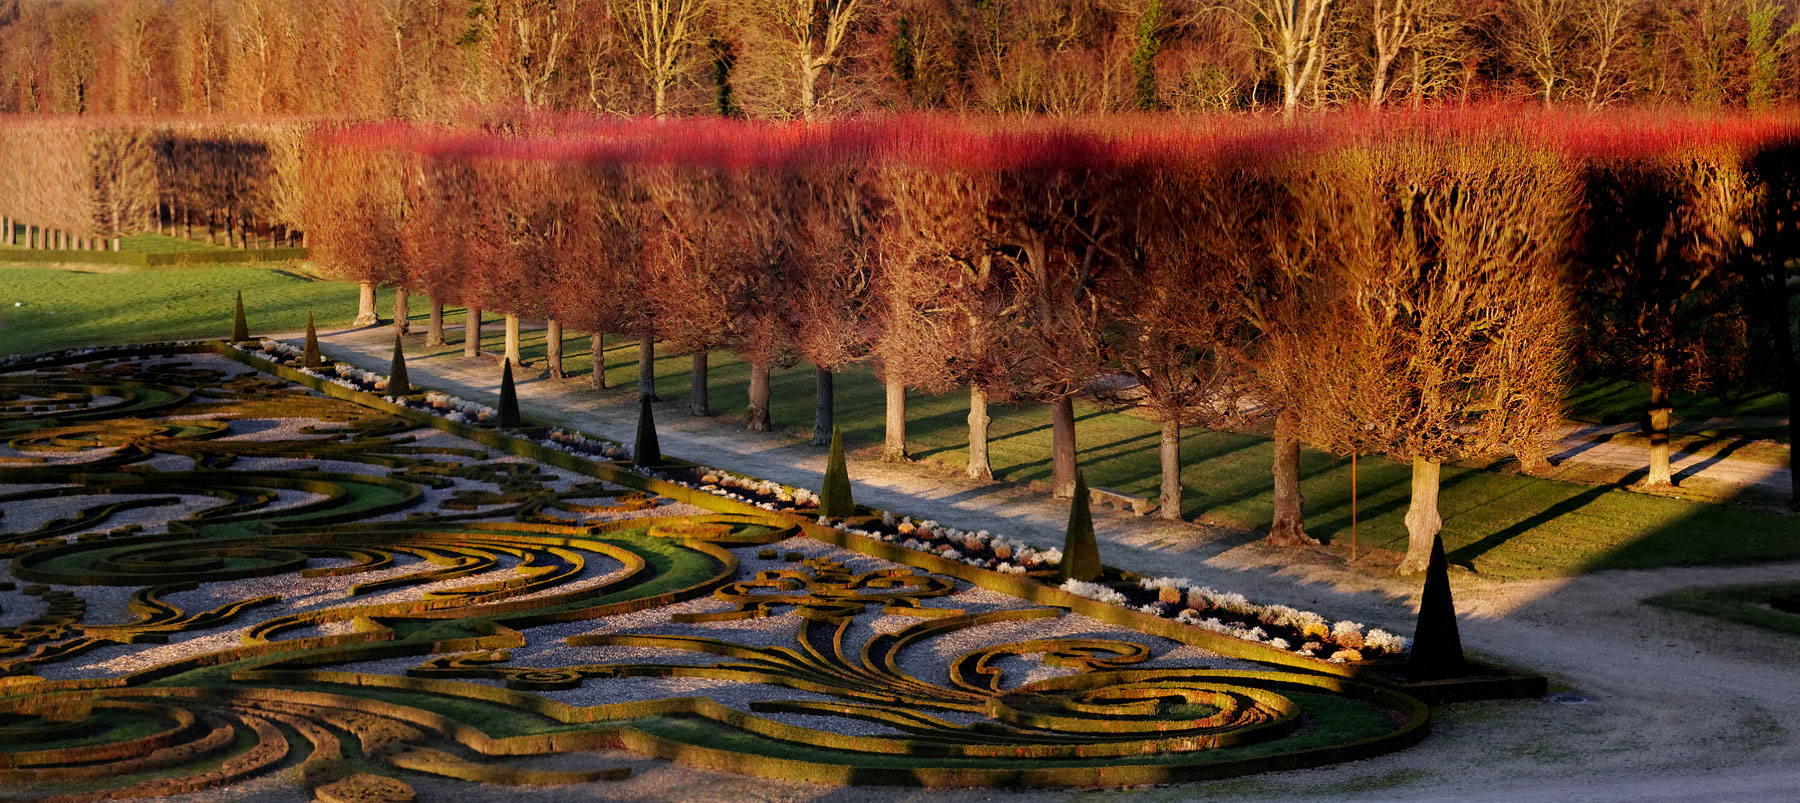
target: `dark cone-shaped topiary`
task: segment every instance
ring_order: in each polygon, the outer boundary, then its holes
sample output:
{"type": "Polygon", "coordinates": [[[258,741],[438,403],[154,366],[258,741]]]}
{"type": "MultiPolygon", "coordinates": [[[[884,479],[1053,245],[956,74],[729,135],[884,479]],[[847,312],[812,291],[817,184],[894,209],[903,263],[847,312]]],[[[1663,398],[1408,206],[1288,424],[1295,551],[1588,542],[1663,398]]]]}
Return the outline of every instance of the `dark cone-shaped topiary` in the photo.
{"type": "Polygon", "coordinates": [[[302,361],[302,367],[310,369],[318,369],[323,365],[313,315],[309,311],[302,361]]]}
{"type": "Polygon", "coordinates": [[[843,519],[854,515],[855,506],[841,435],[841,428],[833,426],[828,462],[820,495],[820,515],[834,519],[843,519]]]}
{"type": "Polygon", "coordinates": [[[232,334],[231,338],[232,342],[247,342],[250,338],[246,315],[241,290],[237,292],[232,334]]]}
{"type": "Polygon", "coordinates": [[[1459,677],[1467,673],[1448,576],[1448,566],[1440,534],[1435,537],[1428,565],[1414,641],[1410,655],[1408,673],[1415,681],[1459,677]]]}
{"type": "Polygon", "coordinates": [[[401,337],[396,333],[390,369],[387,395],[395,397],[407,396],[411,393],[403,351],[401,337]]]}
{"type": "Polygon", "coordinates": [[[633,465],[641,467],[653,467],[661,464],[662,457],[653,415],[653,410],[650,396],[644,395],[639,397],[640,403],[640,415],[632,457],[633,465]]]}
{"type": "Polygon", "coordinates": [[[1059,579],[1092,582],[1101,577],[1103,569],[1098,553],[1097,542],[1092,520],[1088,487],[1083,472],[1077,471],[1075,488],[1059,572],[1059,579]]]}
{"type": "Polygon", "coordinates": [[[510,359],[506,359],[504,365],[498,412],[498,420],[499,426],[507,428],[516,428],[522,425],[516,391],[510,359]]]}

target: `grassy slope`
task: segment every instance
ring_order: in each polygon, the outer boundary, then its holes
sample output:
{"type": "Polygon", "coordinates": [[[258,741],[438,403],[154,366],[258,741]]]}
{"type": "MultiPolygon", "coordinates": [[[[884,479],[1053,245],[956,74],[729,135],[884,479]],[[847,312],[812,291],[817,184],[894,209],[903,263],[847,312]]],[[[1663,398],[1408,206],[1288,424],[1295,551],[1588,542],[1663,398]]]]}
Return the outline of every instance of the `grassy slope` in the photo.
{"type": "MultiPolygon", "coordinates": [[[[1564,574],[1592,569],[1737,562],[1800,557],[1800,520],[1746,507],[1721,506],[1449,466],[1442,503],[1451,559],[1491,576],[1514,577],[1564,574]]],[[[298,331],[311,307],[325,328],[344,326],[354,314],[354,285],[317,282],[272,268],[230,267],[115,273],[0,267],[0,354],[27,353],[82,345],[221,335],[227,331],[232,291],[244,289],[254,331],[298,331]],[[32,306],[14,310],[13,298],[28,298],[32,306]]],[[[1254,529],[1268,519],[1270,443],[1257,435],[1193,430],[1183,440],[1187,515],[1233,528],[1254,529]]],[[[1156,495],[1156,427],[1148,421],[1084,404],[1077,409],[1083,465],[1093,485],[1145,496],[1156,495]]],[[[991,454],[998,480],[1023,483],[1048,479],[1049,416],[1045,407],[995,406],[991,454]]],[[[1362,548],[1403,549],[1408,468],[1380,458],[1364,458],[1359,464],[1359,542],[1362,548]]],[[[1348,540],[1351,507],[1349,463],[1327,455],[1305,452],[1301,471],[1309,529],[1320,537],[1348,540]]],[[[965,458],[966,397],[912,397],[908,417],[912,450],[923,458],[960,467],[965,458]]],[[[837,382],[839,422],[851,447],[873,447],[881,440],[883,391],[864,368],[847,371],[837,382]]],[[[811,430],[812,370],[803,364],[773,375],[773,414],[778,426],[811,430]]],[[[733,355],[714,354],[712,384],[713,407],[727,415],[738,415],[747,402],[748,367],[733,355]]],[[[686,393],[688,359],[665,355],[658,360],[658,394],[677,399],[686,393]]],[[[607,359],[609,381],[620,386],[635,382],[635,349],[613,337],[607,359]]],[[[585,337],[569,337],[570,369],[584,374],[590,366],[585,337]]],[[[543,355],[542,332],[526,335],[527,358],[543,355]]],[[[451,311],[450,351],[460,350],[460,315],[451,311]]],[[[496,326],[486,333],[486,349],[499,350],[502,336],[496,326]]],[[[389,309],[385,292],[378,308],[389,309]]]]}

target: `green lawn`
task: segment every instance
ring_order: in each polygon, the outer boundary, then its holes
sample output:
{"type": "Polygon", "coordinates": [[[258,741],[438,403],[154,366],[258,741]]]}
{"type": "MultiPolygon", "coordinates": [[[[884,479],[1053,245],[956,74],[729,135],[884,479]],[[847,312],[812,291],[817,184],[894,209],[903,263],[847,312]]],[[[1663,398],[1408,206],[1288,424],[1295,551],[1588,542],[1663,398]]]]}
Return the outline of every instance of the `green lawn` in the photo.
{"type": "MultiPolygon", "coordinates": [[[[1639,382],[1619,380],[1585,382],[1576,386],[1571,394],[1568,415],[1575,420],[1605,424],[1637,422],[1644,414],[1649,396],[1648,386],[1639,382]]],[[[1734,394],[1728,398],[1717,395],[1677,392],[1670,395],[1676,418],[1691,420],[1749,415],[1758,416],[1787,416],[1787,395],[1772,389],[1760,388],[1734,394]]]]}
{"type": "MultiPolygon", "coordinates": [[[[1446,467],[1442,505],[1450,559],[1491,577],[1555,576],[1595,569],[1731,563],[1800,558],[1800,519],[1748,506],[1718,505],[1460,467],[1446,467]]],[[[27,353],[75,346],[225,335],[233,291],[243,288],[254,331],[298,331],[312,308],[324,329],[345,326],[354,315],[356,290],[352,284],[319,282],[284,267],[217,267],[111,273],[0,267],[0,354],[27,353]]],[[[1265,524],[1270,514],[1270,443],[1258,435],[1193,429],[1184,437],[1184,513],[1193,518],[1246,531],[1265,524]]],[[[1093,485],[1153,497],[1157,489],[1156,426],[1147,420],[1083,404],[1076,410],[1083,467],[1093,485]]],[[[1050,423],[1046,407],[995,405],[991,453],[997,479],[1014,483],[1049,479],[1050,423]]],[[[1405,540],[1403,521],[1409,489],[1407,467],[1379,458],[1364,458],[1359,465],[1359,544],[1364,548],[1403,549],[1405,540]]],[[[1303,454],[1302,480],[1309,531],[1341,542],[1350,538],[1350,464],[1326,454],[1303,454]]],[[[913,395],[909,402],[909,437],[915,456],[960,467],[965,459],[966,397],[913,395]]],[[[837,382],[839,422],[851,447],[874,447],[882,440],[883,390],[865,368],[848,370],[837,382]]],[[[800,364],[773,374],[773,415],[778,426],[811,431],[812,368],[800,364]]],[[[748,366],[731,354],[712,355],[712,403],[724,415],[740,415],[747,401],[748,366]]],[[[681,399],[687,392],[688,358],[665,354],[658,359],[658,393],[681,399]]],[[[610,383],[627,386],[635,382],[635,347],[612,337],[606,361],[610,383]]],[[[586,337],[571,335],[566,345],[571,371],[584,374],[591,366],[586,337]]],[[[460,310],[448,311],[450,352],[461,350],[460,310]]],[[[542,330],[525,333],[526,358],[542,358],[542,330]]],[[[491,326],[483,348],[500,351],[503,334],[491,326]]],[[[390,296],[383,292],[378,309],[389,310],[390,296]]],[[[422,324],[425,308],[419,303],[414,318],[422,324]]]]}
{"type": "MultiPolygon", "coordinates": [[[[1489,576],[1507,578],[1571,574],[1595,569],[1731,563],[1800,558],[1800,519],[1752,507],[1710,504],[1454,466],[1444,468],[1442,508],[1449,559],[1489,576]]],[[[1246,531],[1265,525],[1271,513],[1270,474],[1272,443],[1261,435],[1192,429],[1184,433],[1184,512],[1188,517],[1246,531]]],[[[1082,466],[1091,484],[1151,498],[1158,494],[1157,427],[1153,422],[1085,403],[1076,407],[1082,466]]],[[[1377,457],[1364,457],[1357,467],[1358,540],[1360,547],[1405,550],[1404,518],[1410,491],[1410,467],[1377,457]]],[[[994,405],[990,457],[998,480],[1014,482],[1049,481],[1049,409],[1040,405],[994,405]]],[[[1317,537],[1345,542],[1350,538],[1351,494],[1349,461],[1305,451],[1301,466],[1308,530],[1317,537]]],[[[909,396],[908,444],[916,457],[961,467],[966,461],[966,395],[909,396]]],[[[877,447],[883,439],[884,389],[864,367],[847,370],[836,382],[838,419],[850,447],[877,447]]],[[[772,374],[772,414],[777,425],[810,434],[813,411],[812,367],[803,364],[772,374]]],[[[732,354],[713,354],[711,404],[724,415],[739,415],[747,403],[748,365],[732,354]]],[[[608,340],[608,382],[626,387],[636,382],[636,348],[621,337],[608,340]]],[[[658,360],[658,395],[683,399],[688,391],[688,358],[662,354],[658,360]]],[[[586,373],[591,365],[586,336],[570,336],[564,347],[571,372],[586,373]]],[[[521,349],[528,360],[543,357],[543,331],[527,331],[521,349]]],[[[492,326],[484,334],[484,349],[502,350],[503,334],[492,326]]],[[[451,326],[449,352],[460,350],[461,329],[451,326]]],[[[460,324],[460,311],[450,311],[447,320],[460,324]]]]}
{"type": "Polygon", "coordinates": [[[354,317],[357,288],[352,284],[318,281],[292,265],[197,267],[161,270],[7,266],[0,260],[0,356],[94,345],[109,345],[148,341],[228,336],[234,293],[240,289],[253,312],[252,328],[259,331],[295,331],[303,329],[309,308],[317,312],[321,329],[347,326],[354,317]]]}

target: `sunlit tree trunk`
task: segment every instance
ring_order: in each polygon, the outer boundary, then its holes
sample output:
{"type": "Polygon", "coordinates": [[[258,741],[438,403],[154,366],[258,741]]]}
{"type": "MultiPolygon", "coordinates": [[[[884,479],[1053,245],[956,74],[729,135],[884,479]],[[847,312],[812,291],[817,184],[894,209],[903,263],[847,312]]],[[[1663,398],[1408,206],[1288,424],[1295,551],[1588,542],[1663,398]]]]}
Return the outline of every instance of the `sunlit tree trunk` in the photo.
{"type": "Polygon", "coordinates": [[[1433,541],[1442,529],[1438,500],[1441,483],[1441,462],[1415,457],[1412,466],[1411,500],[1404,520],[1408,531],[1408,551],[1398,570],[1402,574],[1423,572],[1429,563],[1433,541]]]}
{"type": "Polygon", "coordinates": [[[444,318],[443,314],[444,306],[441,300],[433,296],[430,306],[430,315],[428,325],[427,346],[447,346],[444,330],[444,318]]]}
{"type": "Polygon", "coordinates": [[[972,479],[991,480],[993,476],[989,455],[988,431],[991,421],[988,411],[988,400],[985,390],[978,384],[972,383],[970,387],[970,411],[968,417],[969,434],[968,441],[968,457],[967,475],[972,479]]]}
{"type": "Polygon", "coordinates": [[[546,323],[547,328],[546,339],[546,359],[549,376],[554,379],[561,379],[566,377],[563,364],[563,328],[560,321],[550,318],[546,323]]]}
{"type": "Polygon", "coordinates": [[[1277,415],[1274,434],[1273,483],[1273,513],[1268,540],[1272,544],[1289,546],[1312,543],[1304,531],[1302,505],[1303,500],[1299,484],[1299,441],[1298,422],[1294,413],[1284,411],[1277,415]]]}
{"type": "Polygon", "coordinates": [[[465,357],[476,357],[480,356],[481,342],[482,310],[475,306],[469,306],[466,311],[465,318],[465,334],[464,353],[465,357]]]}
{"type": "Polygon", "coordinates": [[[824,446],[829,445],[834,424],[834,373],[828,368],[821,366],[815,366],[815,423],[811,443],[816,446],[824,446]]]}
{"type": "Polygon", "coordinates": [[[1167,417],[1161,423],[1159,454],[1160,459],[1161,481],[1158,515],[1163,519],[1180,520],[1182,513],[1182,503],[1183,491],[1181,479],[1181,427],[1179,422],[1172,417],[1167,417]]]}
{"type": "Polygon", "coordinates": [[[906,442],[906,396],[904,383],[895,377],[889,376],[885,381],[886,394],[885,435],[882,462],[906,462],[910,460],[906,442]]]}
{"type": "Polygon", "coordinates": [[[692,354],[690,385],[689,413],[694,416],[703,417],[712,415],[709,402],[709,352],[702,350],[692,354]]]}
{"type": "Polygon", "coordinates": [[[401,335],[410,334],[409,291],[404,287],[398,287],[395,291],[393,314],[394,333],[401,335]]]}
{"type": "Polygon", "coordinates": [[[640,398],[647,398],[653,401],[660,401],[655,393],[655,340],[653,334],[645,334],[640,337],[639,346],[638,385],[638,394],[640,398]]]}
{"type": "Polygon", "coordinates": [[[516,366],[523,365],[520,349],[520,322],[517,315],[509,313],[504,316],[505,332],[504,358],[516,366]]]}
{"type": "Polygon", "coordinates": [[[767,361],[752,359],[746,416],[746,428],[751,431],[766,432],[772,430],[772,422],[769,408],[770,402],[770,378],[771,368],[767,361]]]}
{"type": "Polygon", "coordinates": [[[372,326],[379,322],[376,307],[376,291],[373,283],[365,281],[360,283],[359,298],[359,313],[352,325],[359,327],[372,326]]]}
{"type": "Polygon", "coordinates": [[[1654,487],[1668,487],[1674,485],[1671,468],[1670,423],[1671,408],[1668,388],[1664,377],[1667,373],[1668,359],[1659,353],[1654,359],[1647,416],[1649,444],[1649,469],[1645,484],[1654,487]]]}
{"type": "Polygon", "coordinates": [[[1076,453],[1075,423],[1072,396],[1064,396],[1051,402],[1052,424],[1052,489],[1054,498],[1072,498],[1075,491],[1076,453]]]}

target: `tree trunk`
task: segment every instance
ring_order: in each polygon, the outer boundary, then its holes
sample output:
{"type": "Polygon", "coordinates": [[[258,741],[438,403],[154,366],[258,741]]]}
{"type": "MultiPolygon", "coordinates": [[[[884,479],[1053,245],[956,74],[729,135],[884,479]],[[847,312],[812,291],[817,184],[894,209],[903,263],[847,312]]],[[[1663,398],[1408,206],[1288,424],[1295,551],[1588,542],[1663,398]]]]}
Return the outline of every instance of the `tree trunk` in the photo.
{"type": "Polygon", "coordinates": [[[1052,483],[1053,497],[1066,499],[1074,497],[1076,466],[1076,447],[1073,396],[1064,396],[1051,402],[1052,422],[1052,483]]]}
{"type": "Polygon", "coordinates": [[[607,387],[606,376],[604,332],[596,332],[591,335],[590,346],[592,353],[592,369],[590,375],[590,386],[596,390],[603,390],[607,387]]]}
{"type": "Polygon", "coordinates": [[[1158,512],[1159,517],[1171,520],[1181,520],[1182,514],[1181,454],[1181,427],[1179,422],[1172,417],[1166,417],[1161,423],[1160,450],[1161,489],[1158,512]]]}
{"type": "Polygon", "coordinates": [[[481,340],[482,310],[475,306],[469,306],[466,311],[465,318],[465,332],[464,355],[471,358],[480,356],[481,340]]]}
{"type": "Polygon", "coordinates": [[[1317,543],[1304,532],[1302,505],[1303,500],[1299,485],[1299,450],[1298,423],[1293,413],[1284,411],[1277,416],[1274,433],[1273,486],[1273,512],[1268,543],[1279,546],[1296,546],[1317,543]]]}
{"type": "Polygon", "coordinates": [[[985,390],[978,384],[972,383],[970,387],[970,399],[968,451],[969,455],[966,473],[970,479],[989,480],[993,478],[988,448],[988,428],[991,423],[991,419],[988,414],[988,402],[985,390]]]}
{"type": "MultiPolygon", "coordinates": [[[[1789,418],[1788,428],[1792,445],[1792,423],[1800,418],[1800,367],[1796,367],[1791,312],[1791,295],[1787,286],[1787,271],[1784,263],[1777,261],[1773,281],[1773,292],[1769,294],[1774,305],[1771,324],[1776,333],[1775,349],[1780,372],[1786,386],[1789,418]]],[[[1788,463],[1790,478],[1790,496],[1788,504],[1790,510],[1800,511],[1800,466],[1795,463],[1794,449],[1790,448],[1788,463]]]]}
{"type": "Polygon", "coordinates": [[[431,297],[426,345],[432,347],[447,345],[444,330],[444,306],[441,300],[431,297]]]}
{"type": "Polygon", "coordinates": [[[365,281],[360,284],[359,305],[359,311],[353,325],[359,327],[372,326],[378,323],[378,317],[376,309],[376,291],[372,282],[365,281]]]}
{"type": "Polygon", "coordinates": [[[646,398],[653,402],[661,400],[655,395],[655,344],[654,335],[646,334],[639,338],[638,394],[640,398],[646,398]]]}
{"type": "Polygon", "coordinates": [[[689,411],[690,415],[698,417],[712,416],[709,401],[709,352],[702,350],[694,353],[691,359],[690,394],[689,411]]]}
{"type": "Polygon", "coordinates": [[[552,379],[561,379],[565,378],[563,363],[563,337],[562,324],[553,318],[546,321],[547,330],[546,337],[546,355],[548,374],[552,379]]]}
{"type": "Polygon", "coordinates": [[[1412,466],[1411,502],[1404,520],[1408,531],[1408,551],[1397,572],[1403,574],[1424,572],[1430,560],[1433,542],[1441,530],[1442,524],[1438,502],[1442,463],[1415,456],[1412,466]]]}
{"type": "Polygon", "coordinates": [[[1668,389],[1662,378],[1667,362],[1666,357],[1659,355],[1654,360],[1653,373],[1655,377],[1651,382],[1649,403],[1647,411],[1647,431],[1649,438],[1649,471],[1644,484],[1653,487],[1670,487],[1674,484],[1671,470],[1670,427],[1671,410],[1668,389]]]}
{"type": "Polygon", "coordinates": [[[834,390],[835,375],[831,370],[821,366],[815,366],[815,422],[811,443],[816,446],[829,446],[835,421],[834,390]]]}
{"type": "Polygon", "coordinates": [[[505,341],[503,358],[516,366],[523,366],[523,362],[520,350],[520,322],[517,315],[509,313],[504,315],[505,331],[505,341]]]}
{"type": "Polygon", "coordinates": [[[884,448],[881,460],[885,462],[909,462],[910,458],[906,444],[906,399],[904,383],[889,377],[886,381],[886,419],[884,448]]]}
{"type": "Polygon", "coordinates": [[[409,292],[405,287],[400,287],[395,290],[394,307],[394,329],[396,334],[401,335],[410,334],[409,292]]]}
{"type": "Polygon", "coordinates": [[[751,431],[766,432],[772,430],[772,421],[769,409],[770,399],[770,365],[765,361],[752,360],[746,416],[746,428],[751,431]]]}

